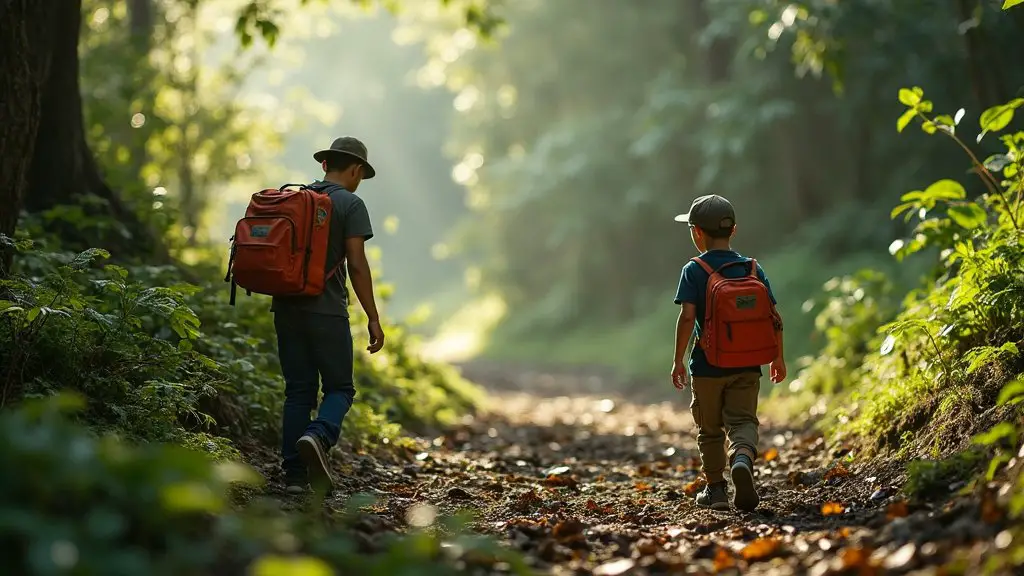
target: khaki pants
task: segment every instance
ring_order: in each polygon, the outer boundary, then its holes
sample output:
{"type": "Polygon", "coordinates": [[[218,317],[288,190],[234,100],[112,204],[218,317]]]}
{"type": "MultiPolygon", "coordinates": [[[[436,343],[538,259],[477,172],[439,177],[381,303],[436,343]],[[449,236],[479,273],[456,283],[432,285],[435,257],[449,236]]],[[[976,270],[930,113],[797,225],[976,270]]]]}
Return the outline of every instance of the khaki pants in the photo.
{"type": "Polygon", "coordinates": [[[753,461],[757,454],[759,421],[756,414],[759,390],[760,374],[755,371],[722,377],[693,377],[692,382],[693,397],[690,409],[697,427],[697,441],[702,463],[702,468],[708,483],[724,480],[724,471],[730,461],[738,454],[745,454],[753,461]],[[730,445],[727,461],[724,441],[728,438],[730,445]]]}

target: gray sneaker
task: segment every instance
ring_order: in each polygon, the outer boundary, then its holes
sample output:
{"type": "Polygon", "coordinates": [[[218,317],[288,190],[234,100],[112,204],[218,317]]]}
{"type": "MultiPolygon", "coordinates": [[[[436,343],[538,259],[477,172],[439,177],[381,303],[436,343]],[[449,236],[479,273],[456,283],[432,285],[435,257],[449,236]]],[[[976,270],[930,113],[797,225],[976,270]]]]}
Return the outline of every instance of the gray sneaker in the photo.
{"type": "Polygon", "coordinates": [[[306,434],[297,441],[296,446],[301,459],[307,468],[311,485],[316,489],[325,490],[329,492],[333,489],[333,480],[331,476],[326,451],[319,440],[312,435],[306,434]]]}
{"type": "Polygon", "coordinates": [[[695,502],[697,506],[708,508],[715,510],[729,510],[729,500],[727,490],[727,484],[725,480],[722,481],[709,484],[695,497],[695,502]]]}
{"type": "Polygon", "coordinates": [[[735,456],[735,458],[730,471],[735,491],[733,505],[738,509],[743,511],[750,512],[756,509],[759,503],[759,498],[754,483],[752,463],[749,457],[742,455],[735,456]]]}

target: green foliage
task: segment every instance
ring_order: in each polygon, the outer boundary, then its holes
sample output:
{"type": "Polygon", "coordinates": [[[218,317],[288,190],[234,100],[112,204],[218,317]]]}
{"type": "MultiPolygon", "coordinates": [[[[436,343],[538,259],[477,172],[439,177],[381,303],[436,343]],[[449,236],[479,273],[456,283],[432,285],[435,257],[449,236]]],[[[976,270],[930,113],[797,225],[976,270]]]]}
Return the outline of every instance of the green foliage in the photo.
{"type": "Polygon", "coordinates": [[[85,405],[80,396],[64,395],[0,413],[0,466],[7,472],[0,477],[0,548],[6,569],[18,575],[35,576],[72,573],[83,576],[104,576],[248,573],[258,575],[308,574],[323,575],[354,573],[371,575],[418,574],[434,576],[463,573],[458,564],[476,561],[505,562],[517,575],[530,572],[518,557],[489,540],[467,535],[458,524],[388,537],[380,554],[365,554],[343,522],[332,528],[318,520],[319,514],[285,516],[276,505],[257,502],[238,512],[231,501],[234,487],[259,488],[263,477],[247,466],[232,462],[214,464],[201,454],[177,446],[153,444],[129,445],[112,437],[96,437],[64,417],[85,405]],[[462,550],[461,555],[444,554],[444,543],[462,550]]]}
{"type": "MultiPolygon", "coordinates": [[[[44,239],[37,247],[30,240],[6,241],[19,250],[16,274],[0,282],[0,335],[4,402],[71,389],[83,393],[89,407],[83,418],[96,428],[120,432],[139,439],[179,442],[204,448],[218,455],[232,454],[224,438],[254,437],[275,444],[283,399],[283,386],[276,354],[276,339],[267,299],[240,297],[237,308],[227,305],[227,287],[219,280],[198,286],[180,283],[180,270],[170,267],[98,265],[109,254],[93,249],[74,254],[49,250],[44,239]]],[[[448,368],[425,362],[410,351],[410,339],[398,325],[389,329],[388,349],[374,358],[357,348],[355,374],[359,399],[345,423],[344,439],[361,448],[399,441],[406,431],[425,432],[453,422],[477,402],[481,393],[448,368]]],[[[365,317],[353,309],[356,343],[366,339],[365,317]]]]}
{"type": "Polygon", "coordinates": [[[958,453],[949,458],[940,460],[921,460],[910,462],[907,467],[908,477],[904,490],[910,497],[925,499],[939,495],[948,494],[950,486],[967,480],[985,464],[985,455],[979,451],[968,451],[958,453]]]}

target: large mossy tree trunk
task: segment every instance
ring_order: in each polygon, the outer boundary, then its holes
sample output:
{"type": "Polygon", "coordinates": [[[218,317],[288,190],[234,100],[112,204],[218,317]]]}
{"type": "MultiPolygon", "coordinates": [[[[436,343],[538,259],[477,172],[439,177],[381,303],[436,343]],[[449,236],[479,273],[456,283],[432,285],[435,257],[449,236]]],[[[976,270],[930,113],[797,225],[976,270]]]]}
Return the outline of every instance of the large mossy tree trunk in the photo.
{"type": "MultiPolygon", "coordinates": [[[[102,213],[111,216],[123,226],[120,232],[99,238],[82,237],[73,227],[63,226],[55,231],[72,244],[98,244],[110,249],[116,257],[138,257],[166,261],[166,253],[153,230],[105,183],[85,136],[79,77],[78,47],[82,16],[81,0],[44,1],[36,0],[0,0],[0,232],[12,237],[21,211],[40,212],[58,205],[73,203],[87,196],[94,196],[103,202],[102,213]]],[[[3,271],[10,271],[11,255],[8,250],[3,257],[3,271]]]]}

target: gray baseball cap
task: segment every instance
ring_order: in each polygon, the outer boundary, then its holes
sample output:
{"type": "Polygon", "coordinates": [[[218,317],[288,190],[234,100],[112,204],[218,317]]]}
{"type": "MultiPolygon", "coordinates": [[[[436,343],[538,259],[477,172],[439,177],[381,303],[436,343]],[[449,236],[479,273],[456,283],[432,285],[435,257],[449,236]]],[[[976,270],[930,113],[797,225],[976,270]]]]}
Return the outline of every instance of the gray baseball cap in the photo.
{"type": "Polygon", "coordinates": [[[707,230],[729,229],[735,226],[736,221],[734,208],[728,200],[721,196],[712,194],[698,197],[692,203],[687,213],[678,215],[673,219],[677,222],[686,223],[707,230]]]}

